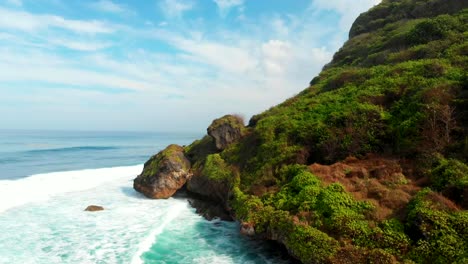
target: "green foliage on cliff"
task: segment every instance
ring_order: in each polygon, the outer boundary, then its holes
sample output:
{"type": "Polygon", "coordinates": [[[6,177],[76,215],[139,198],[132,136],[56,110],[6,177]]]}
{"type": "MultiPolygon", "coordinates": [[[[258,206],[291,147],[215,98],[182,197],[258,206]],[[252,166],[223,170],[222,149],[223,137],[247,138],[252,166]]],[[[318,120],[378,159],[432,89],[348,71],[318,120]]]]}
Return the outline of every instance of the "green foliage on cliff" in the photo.
{"type": "Polygon", "coordinates": [[[439,160],[434,169],[432,169],[430,174],[432,179],[433,185],[434,190],[438,191],[442,191],[446,188],[454,188],[462,190],[468,187],[468,166],[465,164],[455,159],[443,159],[443,158],[439,160]]]}
{"type": "Polygon", "coordinates": [[[202,174],[206,176],[210,179],[217,181],[231,181],[233,177],[232,175],[232,171],[221,157],[219,154],[210,154],[212,155],[208,155],[205,162],[202,170],[202,174]]]}
{"type": "Polygon", "coordinates": [[[444,203],[451,203],[445,200],[437,194],[427,189],[420,192],[413,200],[408,207],[409,211],[407,219],[407,224],[409,231],[416,243],[409,255],[414,261],[420,263],[463,263],[468,261],[468,215],[467,211],[455,212],[444,203]]]}
{"type": "Polygon", "coordinates": [[[183,153],[184,149],[178,145],[172,144],[167,147],[163,150],[149,159],[144,165],[144,168],[142,172],[141,177],[151,177],[155,175],[162,170],[165,163],[170,162],[182,165],[182,169],[188,171],[190,168],[190,164],[182,159],[186,159],[185,158],[182,153],[183,153]]]}
{"type": "MultiPolygon", "coordinates": [[[[204,174],[214,180],[227,179],[235,175],[229,202],[238,220],[253,224],[258,235],[283,242],[294,256],[306,263],[340,262],[344,258],[352,262],[391,263],[398,261],[413,261],[417,263],[462,263],[468,260],[468,215],[466,211],[468,191],[468,42],[468,2],[453,0],[386,0],[360,16],[351,29],[350,38],[319,75],[312,80],[309,87],[296,96],[252,118],[243,138],[218,154],[208,137],[186,148],[189,158],[203,169],[204,174]],[[316,162],[330,164],[351,156],[365,158],[366,153],[379,153],[409,161],[414,165],[413,177],[426,178],[431,189],[424,189],[415,196],[407,207],[383,219],[378,217],[376,203],[356,199],[339,183],[327,184],[305,167],[316,162]]],[[[212,124],[217,125],[232,121],[220,118],[212,124]]]]}

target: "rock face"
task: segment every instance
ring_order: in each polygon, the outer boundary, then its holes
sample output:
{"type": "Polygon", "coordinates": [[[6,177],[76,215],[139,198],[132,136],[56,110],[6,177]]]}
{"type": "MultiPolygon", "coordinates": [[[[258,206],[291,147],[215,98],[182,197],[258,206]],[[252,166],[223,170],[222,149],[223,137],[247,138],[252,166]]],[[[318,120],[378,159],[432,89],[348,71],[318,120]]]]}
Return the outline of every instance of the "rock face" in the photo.
{"type": "Polygon", "coordinates": [[[187,181],[192,175],[190,171],[191,165],[189,160],[185,157],[184,150],[181,146],[175,145],[170,145],[167,148],[160,152],[145,163],[143,171],[134,181],[134,189],[150,198],[157,199],[165,199],[170,197],[178,190],[184,186],[187,181]]]}
{"type": "Polygon", "coordinates": [[[215,120],[214,120],[207,130],[208,134],[213,138],[214,138],[216,146],[218,150],[223,150],[230,144],[236,141],[242,137],[242,133],[244,128],[243,120],[239,117],[232,115],[227,115],[215,120]]]}
{"type": "Polygon", "coordinates": [[[230,187],[227,182],[221,181],[216,181],[211,179],[205,175],[197,173],[187,182],[187,190],[192,193],[200,195],[220,204],[225,204],[229,197],[228,198],[230,191],[230,187]]]}
{"type": "Polygon", "coordinates": [[[97,211],[101,211],[105,209],[101,206],[94,205],[90,205],[84,210],[87,211],[93,212],[97,211]]]}

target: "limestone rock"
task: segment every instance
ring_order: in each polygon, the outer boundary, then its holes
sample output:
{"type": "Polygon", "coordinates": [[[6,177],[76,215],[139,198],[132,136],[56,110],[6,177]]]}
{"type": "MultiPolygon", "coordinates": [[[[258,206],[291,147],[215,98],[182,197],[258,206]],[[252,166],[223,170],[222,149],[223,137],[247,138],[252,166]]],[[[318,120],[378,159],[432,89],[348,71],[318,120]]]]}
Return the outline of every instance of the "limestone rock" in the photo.
{"type": "Polygon", "coordinates": [[[244,125],[243,121],[240,117],[232,115],[227,115],[214,120],[207,130],[209,136],[210,135],[215,141],[216,146],[218,150],[223,150],[229,145],[234,142],[238,140],[242,137],[242,133],[244,129],[244,125]]]}
{"type": "Polygon", "coordinates": [[[139,192],[150,198],[157,199],[165,199],[170,197],[178,190],[184,186],[186,182],[192,175],[190,171],[191,166],[190,161],[185,157],[184,150],[181,146],[175,145],[171,145],[154,156],[145,163],[143,171],[138,177],[134,179],[134,189],[139,192]]]}

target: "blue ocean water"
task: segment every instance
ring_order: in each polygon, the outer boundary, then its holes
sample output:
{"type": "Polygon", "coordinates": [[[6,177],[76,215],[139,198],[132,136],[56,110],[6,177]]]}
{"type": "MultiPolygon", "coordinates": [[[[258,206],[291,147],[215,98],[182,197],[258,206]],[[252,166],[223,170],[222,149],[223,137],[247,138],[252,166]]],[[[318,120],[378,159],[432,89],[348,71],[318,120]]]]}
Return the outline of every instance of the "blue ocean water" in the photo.
{"type": "Polygon", "coordinates": [[[199,138],[201,134],[189,133],[161,133],[139,132],[99,132],[67,131],[33,131],[11,130],[0,130],[0,179],[8,179],[26,177],[34,174],[51,172],[110,167],[142,164],[150,156],[171,143],[190,144],[194,139],[199,138]]]}
{"type": "Polygon", "coordinates": [[[0,263],[10,264],[21,263],[202,263],[290,263],[275,247],[241,237],[238,231],[239,227],[236,222],[208,221],[197,215],[185,199],[149,200],[133,190],[132,179],[141,172],[143,163],[152,155],[170,143],[188,144],[202,135],[195,134],[116,132],[21,131],[0,131],[0,263]],[[104,205],[105,211],[90,213],[82,210],[91,204],[104,205]]]}

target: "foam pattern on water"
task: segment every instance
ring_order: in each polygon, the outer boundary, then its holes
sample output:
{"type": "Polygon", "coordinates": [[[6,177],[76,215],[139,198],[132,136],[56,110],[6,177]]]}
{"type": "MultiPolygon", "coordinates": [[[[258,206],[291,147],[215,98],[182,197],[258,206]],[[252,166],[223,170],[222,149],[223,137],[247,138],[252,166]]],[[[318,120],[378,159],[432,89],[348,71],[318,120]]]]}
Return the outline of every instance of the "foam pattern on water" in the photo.
{"type": "Polygon", "coordinates": [[[238,234],[238,226],[234,223],[217,221],[209,222],[196,214],[184,199],[152,200],[146,199],[132,189],[132,180],[141,170],[141,166],[115,168],[46,174],[33,176],[15,181],[0,181],[0,263],[10,264],[43,263],[49,264],[60,263],[281,263],[281,260],[259,244],[245,239],[238,234]],[[84,208],[92,204],[104,206],[105,210],[98,212],[85,212],[84,208]]]}

